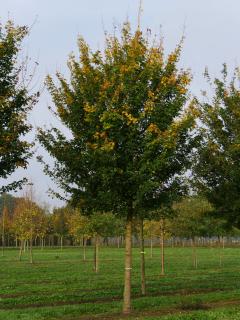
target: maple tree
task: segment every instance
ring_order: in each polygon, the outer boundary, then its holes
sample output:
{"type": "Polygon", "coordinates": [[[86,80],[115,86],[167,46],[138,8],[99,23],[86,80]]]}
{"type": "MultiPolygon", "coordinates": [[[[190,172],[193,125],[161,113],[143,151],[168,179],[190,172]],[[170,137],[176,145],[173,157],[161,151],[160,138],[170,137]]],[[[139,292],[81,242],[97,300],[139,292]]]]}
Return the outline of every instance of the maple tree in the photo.
{"type": "MultiPolygon", "coordinates": [[[[153,42],[138,29],[134,33],[127,22],[122,29],[120,38],[116,35],[106,37],[105,50],[93,52],[82,38],[79,39],[79,59],[72,54],[68,62],[70,77],[69,82],[61,74],[57,72],[58,86],[49,75],[46,82],[55,106],[54,111],[56,115],[72,134],[66,135],[58,128],[45,129],[40,128],[38,132],[39,141],[55,160],[53,168],[45,163],[45,172],[55,180],[69,198],[72,205],[80,207],[84,214],[90,214],[94,212],[111,212],[124,218],[126,229],[125,236],[126,242],[124,300],[123,313],[129,313],[131,309],[131,239],[133,218],[145,212],[145,214],[157,208],[162,204],[171,202],[180,189],[182,182],[180,175],[186,171],[191,159],[191,151],[195,143],[192,133],[196,117],[194,105],[190,103],[186,105],[188,98],[188,87],[192,77],[187,70],[178,70],[177,64],[180,57],[182,42],[165,58],[162,43],[153,42]]],[[[44,159],[39,158],[44,164],[44,159]]]]}

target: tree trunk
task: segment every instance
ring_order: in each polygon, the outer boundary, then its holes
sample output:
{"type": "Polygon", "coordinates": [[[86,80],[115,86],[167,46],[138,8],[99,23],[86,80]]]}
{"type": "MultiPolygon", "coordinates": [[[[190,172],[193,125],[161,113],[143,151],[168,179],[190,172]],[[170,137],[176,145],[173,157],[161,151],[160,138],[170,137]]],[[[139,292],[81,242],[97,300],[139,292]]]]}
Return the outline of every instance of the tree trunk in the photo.
{"type": "Polygon", "coordinates": [[[30,262],[32,265],[33,261],[33,252],[32,251],[33,239],[31,238],[29,242],[29,252],[30,262]]]}
{"type": "Polygon", "coordinates": [[[193,239],[191,239],[193,252],[193,266],[196,270],[198,265],[196,250],[195,241],[194,239],[193,239]]]}
{"type": "Polygon", "coordinates": [[[5,213],[3,209],[2,218],[2,256],[4,256],[5,242],[5,213]]]}
{"type": "Polygon", "coordinates": [[[2,256],[4,256],[5,243],[5,239],[4,230],[3,228],[2,235],[2,256]]]}
{"type": "Polygon", "coordinates": [[[99,270],[99,236],[96,236],[95,239],[95,243],[94,258],[94,270],[97,274],[99,270]]]}
{"type": "Polygon", "coordinates": [[[152,260],[153,257],[153,240],[151,235],[150,244],[150,256],[152,260]]]}
{"type": "Polygon", "coordinates": [[[118,235],[117,240],[117,247],[119,250],[120,246],[120,237],[118,235]]]}
{"type": "Polygon", "coordinates": [[[86,240],[87,239],[83,238],[83,260],[86,261],[86,240]]]}
{"type": "Polygon", "coordinates": [[[126,224],[125,243],[125,272],[124,285],[123,306],[123,313],[128,315],[131,311],[131,279],[132,259],[132,215],[128,215],[126,224]]]}
{"type": "Polygon", "coordinates": [[[219,266],[222,267],[223,263],[223,256],[225,245],[224,237],[222,237],[221,241],[222,239],[222,244],[220,244],[220,253],[219,262],[219,266]]]}
{"type": "Polygon", "coordinates": [[[164,223],[162,220],[161,236],[161,275],[164,275],[165,273],[165,253],[164,248],[165,250],[164,245],[164,228],[163,223],[164,223]]]}
{"type": "Polygon", "coordinates": [[[146,289],[145,272],[145,259],[144,242],[144,235],[143,224],[143,220],[141,220],[140,225],[140,245],[141,263],[141,291],[142,295],[145,295],[146,293],[146,289]]]}
{"type": "Polygon", "coordinates": [[[61,252],[63,249],[63,236],[60,236],[60,240],[61,252]]]}
{"type": "Polygon", "coordinates": [[[22,239],[20,243],[20,247],[19,250],[20,248],[19,253],[19,261],[21,261],[23,248],[23,241],[22,239]]]}

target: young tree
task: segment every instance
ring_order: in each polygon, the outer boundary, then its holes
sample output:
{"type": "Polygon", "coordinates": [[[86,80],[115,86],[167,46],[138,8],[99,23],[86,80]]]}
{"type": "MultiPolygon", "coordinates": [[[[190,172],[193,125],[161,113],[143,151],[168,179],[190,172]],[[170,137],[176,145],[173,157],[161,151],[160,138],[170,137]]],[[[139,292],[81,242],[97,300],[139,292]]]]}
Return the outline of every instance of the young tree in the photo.
{"type": "Polygon", "coordinates": [[[2,242],[2,256],[4,256],[5,242],[6,225],[6,224],[8,217],[8,210],[6,206],[4,206],[3,209],[1,216],[0,226],[1,226],[2,242]]]}
{"type": "Polygon", "coordinates": [[[97,273],[99,270],[99,252],[100,238],[113,235],[114,230],[115,218],[113,214],[109,213],[102,213],[94,212],[89,219],[89,227],[88,227],[90,235],[95,239],[94,260],[94,271],[97,273]]]}
{"type": "Polygon", "coordinates": [[[190,197],[186,197],[179,202],[174,204],[173,208],[176,214],[172,222],[170,229],[173,235],[190,239],[192,244],[193,254],[192,252],[193,260],[193,265],[196,269],[198,265],[195,238],[199,236],[205,236],[210,228],[211,224],[209,224],[208,214],[212,211],[212,207],[208,201],[204,198],[197,196],[190,197]]]}
{"type": "Polygon", "coordinates": [[[87,240],[91,237],[89,226],[90,223],[89,218],[83,215],[77,210],[76,210],[70,215],[69,215],[67,223],[68,224],[68,228],[69,234],[73,236],[76,240],[77,242],[81,242],[82,239],[83,251],[83,259],[85,262],[86,258],[86,244],[87,240]]]}
{"type": "Polygon", "coordinates": [[[239,165],[240,157],[240,114],[239,110],[240,100],[240,90],[236,82],[238,74],[238,70],[229,85],[227,79],[227,69],[225,64],[222,72],[223,78],[214,80],[214,87],[215,91],[211,101],[199,103],[200,117],[202,124],[200,129],[202,136],[202,142],[198,152],[198,159],[196,159],[194,169],[194,179],[198,188],[207,198],[211,202],[215,208],[215,212],[219,217],[226,218],[231,225],[240,226],[240,203],[239,199],[240,189],[240,169],[239,165]]]}
{"type": "MultiPolygon", "coordinates": [[[[27,90],[24,80],[28,79],[21,79],[22,72],[25,72],[26,65],[22,64],[17,64],[17,58],[23,38],[28,34],[28,29],[25,27],[15,27],[11,21],[8,21],[5,27],[0,24],[0,179],[5,179],[18,168],[26,168],[28,163],[28,159],[31,155],[31,144],[22,138],[31,130],[31,127],[26,120],[28,113],[36,102],[37,95],[30,95],[27,90]]],[[[24,181],[24,179],[0,187],[0,192],[3,192],[14,189],[20,186],[24,181]]]]}
{"type": "Polygon", "coordinates": [[[33,241],[34,237],[38,236],[39,228],[39,222],[44,214],[42,209],[38,205],[33,202],[31,198],[26,197],[24,198],[19,198],[18,202],[15,209],[13,219],[13,223],[16,237],[21,241],[19,256],[19,260],[21,260],[23,245],[25,241],[29,241],[29,249],[30,263],[33,263],[33,258],[32,249],[33,241]]]}
{"type": "Polygon", "coordinates": [[[189,72],[177,68],[182,42],[165,60],[162,43],[156,41],[151,44],[148,36],[145,37],[139,29],[132,34],[129,24],[123,25],[120,40],[117,35],[107,37],[104,52],[92,52],[83,39],[79,39],[80,59],[71,56],[68,63],[70,71],[70,83],[58,72],[59,86],[55,85],[51,77],[47,77],[47,84],[56,108],[55,113],[71,132],[71,137],[66,137],[57,127],[49,130],[39,129],[38,137],[40,142],[55,159],[55,167],[45,166],[45,172],[55,179],[58,183],[71,198],[72,204],[80,206],[85,213],[110,211],[125,218],[126,223],[125,242],[125,276],[123,313],[129,313],[131,309],[131,280],[132,258],[131,252],[132,220],[144,211],[146,213],[161,204],[172,200],[181,183],[180,175],[189,163],[194,140],[191,136],[191,131],[194,125],[195,112],[192,104],[186,107],[190,77],[189,72]]]}
{"type": "Polygon", "coordinates": [[[145,233],[148,238],[150,238],[150,247],[151,251],[150,255],[152,259],[153,255],[153,247],[152,249],[153,243],[153,238],[159,238],[160,240],[161,254],[161,275],[165,275],[165,239],[169,238],[171,234],[170,231],[170,223],[168,217],[170,217],[171,219],[172,214],[172,210],[169,210],[169,208],[162,208],[152,213],[152,220],[146,220],[144,223],[144,235],[145,233]]]}
{"type": "Polygon", "coordinates": [[[117,247],[120,248],[121,240],[124,236],[125,230],[125,220],[120,217],[115,216],[114,223],[111,229],[113,233],[113,234],[109,236],[117,237],[117,247]]]}
{"type": "Polygon", "coordinates": [[[35,236],[36,240],[38,237],[40,240],[41,245],[41,249],[43,249],[44,245],[44,239],[47,233],[48,229],[48,216],[47,216],[45,211],[41,208],[42,209],[36,217],[35,221],[36,225],[35,236]]]}
{"type": "Polygon", "coordinates": [[[63,248],[63,240],[64,236],[66,236],[68,232],[68,226],[67,221],[68,213],[67,215],[68,209],[67,207],[64,207],[60,208],[54,208],[52,216],[53,230],[56,236],[57,235],[60,240],[60,245],[62,251],[63,248]]]}

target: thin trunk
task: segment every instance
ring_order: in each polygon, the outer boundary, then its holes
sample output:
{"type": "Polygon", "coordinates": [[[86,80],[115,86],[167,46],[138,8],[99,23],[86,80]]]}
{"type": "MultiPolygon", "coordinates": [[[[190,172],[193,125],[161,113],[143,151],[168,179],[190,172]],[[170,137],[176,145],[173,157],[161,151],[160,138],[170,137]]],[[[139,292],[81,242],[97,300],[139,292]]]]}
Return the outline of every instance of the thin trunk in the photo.
{"type": "Polygon", "coordinates": [[[5,242],[4,228],[3,226],[2,237],[2,256],[4,256],[5,242]]]}
{"type": "Polygon", "coordinates": [[[162,224],[161,231],[161,275],[164,275],[165,273],[165,253],[164,248],[165,250],[164,245],[164,222],[162,218],[161,226],[162,224]]]}
{"type": "Polygon", "coordinates": [[[83,238],[83,260],[86,261],[86,240],[87,239],[83,238]]]}
{"type": "Polygon", "coordinates": [[[32,247],[33,243],[33,239],[31,238],[29,242],[29,252],[30,262],[32,265],[33,261],[33,252],[32,247]]]}
{"type": "Polygon", "coordinates": [[[222,248],[220,247],[219,261],[219,265],[221,269],[222,265],[222,259],[223,261],[222,257],[223,259],[222,252],[222,248]]]}
{"type": "Polygon", "coordinates": [[[195,241],[195,240],[196,239],[191,239],[193,252],[193,266],[196,270],[198,265],[196,250],[195,241]]]}
{"type": "Polygon", "coordinates": [[[63,249],[63,236],[60,236],[60,240],[61,252],[63,249]]]}
{"type": "Polygon", "coordinates": [[[143,220],[141,220],[140,225],[140,245],[141,263],[141,291],[142,295],[145,295],[146,293],[146,289],[145,272],[145,258],[144,243],[143,220]]]}
{"type": "Polygon", "coordinates": [[[223,257],[225,245],[224,237],[222,237],[222,244],[220,244],[220,251],[219,264],[221,268],[223,264],[223,257]]]}
{"type": "Polygon", "coordinates": [[[21,261],[23,249],[23,240],[21,240],[20,244],[19,257],[19,261],[21,261]]]}
{"type": "Polygon", "coordinates": [[[17,249],[18,245],[18,240],[19,239],[15,238],[15,246],[17,249]]]}
{"type": "Polygon", "coordinates": [[[128,215],[126,224],[125,245],[125,272],[124,285],[123,306],[123,313],[128,315],[131,311],[131,279],[132,259],[132,215],[128,215]]]}
{"type": "Polygon", "coordinates": [[[118,235],[117,240],[117,247],[119,250],[120,246],[120,237],[118,235]]]}
{"type": "Polygon", "coordinates": [[[95,239],[95,243],[94,258],[94,270],[97,274],[99,270],[99,236],[96,236],[95,239]]]}
{"type": "Polygon", "coordinates": [[[153,258],[153,240],[151,235],[150,246],[150,257],[153,258]]]}
{"type": "Polygon", "coordinates": [[[4,256],[5,242],[5,208],[3,209],[2,218],[2,256],[4,256]]]}

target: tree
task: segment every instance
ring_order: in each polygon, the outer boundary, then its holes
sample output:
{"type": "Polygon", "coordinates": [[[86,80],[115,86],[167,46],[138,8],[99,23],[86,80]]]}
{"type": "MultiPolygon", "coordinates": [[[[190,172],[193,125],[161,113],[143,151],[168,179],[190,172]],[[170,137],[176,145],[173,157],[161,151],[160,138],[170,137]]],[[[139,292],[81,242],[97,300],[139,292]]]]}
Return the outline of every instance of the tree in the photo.
{"type": "MultiPolygon", "coordinates": [[[[178,70],[177,65],[180,55],[182,42],[165,60],[163,46],[155,41],[151,46],[149,36],[145,37],[139,29],[133,34],[127,22],[122,28],[120,41],[117,35],[107,37],[104,52],[92,52],[83,39],[79,39],[80,58],[71,56],[68,62],[70,73],[70,83],[58,72],[59,85],[55,85],[51,77],[47,77],[47,85],[56,107],[55,113],[61,121],[71,132],[71,136],[65,136],[57,127],[47,130],[39,128],[38,137],[40,142],[56,161],[53,169],[45,163],[45,171],[61,186],[73,205],[79,206],[83,213],[102,212],[111,211],[115,214],[124,217],[126,223],[125,242],[125,276],[123,313],[129,313],[131,309],[131,241],[133,217],[137,217],[140,213],[149,211],[159,207],[161,203],[171,202],[181,185],[180,175],[189,164],[194,140],[191,136],[191,131],[194,125],[195,110],[192,104],[186,106],[190,76],[188,71],[178,70]]],[[[45,159],[39,158],[43,163],[45,159]]]]}
{"type": "Polygon", "coordinates": [[[8,217],[8,210],[6,206],[4,206],[1,217],[0,225],[1,225],[2,242],[2,256],[4,256],[5,243],[5,239],[6,225],[6,221],[8,217]]]}
{"type": "Polygon", "coordinates": [[[82,239],[83,249],[83,259],[85,262],[86,258],[86,246],[87,238],[88,240],[91,236],[89,228],[89,218],[83,215],[77,210],[75,210],[72,214],[68,216],[68,222],[67,220],[69,234],[73,236],[76,240],[79,243],[82,239]]]}
{"type": "Polygon", "coordinates": [[[190,197],[186,197],[179,202],[174,204],[173,208],[176,214],[172,222],[170,229],[173,235],[190,239],[192,244],[193,252],[193,265],[196,269],[198,264],[196,250],[195,237],[200,236],[206,236],[209,228],[211,228],[211,224],[208,218],[208,214],[212,211],[212,207],[210,203],[204,198],[197,196],[190,197]]]}
{"type": "Polygon", "coordinates": [[[38,205],[32,201],[32,199],[29,195],[24,198],[19,198],[18,202],[15,208],[13,219],[13,226],[16,236],[21,242],[19,255],[19,259],[21,260],[23,245],[25,241],[29,241],[29,245],[30,263],[33,263],[33,258],[32,249],[33,241],[34,237],[38,236],[39,230],[39,221],[42,221],[44,213],[42,209],[38,205]]]}
{"type": "MultiPolygon", "coordinates": [[[[202,124],[199,130],[202,136],[202,142],[198,151],[198,157],[195,162],[194,171],[194,181],[200,192],[202,192],[213,205],[215,209],[215,214],[220,217],[226,218],[231,225],[240,226],[240,200],[239,196],[240,192],[240,169],[239,165],[240,157],[240,111],[239,107],[240,103],[240,90],[236,83],[237,72],[229,85],[227,79],[227,69],[225,65],[222,72],[223,78],[214,80],[214,93],[212,99],[207,102],[199,102],[200,119],[202,124]]],[[[210,82],[208,74],[206,74],[210,82]]]]}
{"type": "Polygon", "coordinates": [[[115,218],[113,214],[109,213],[102,213],[96,212],[91,215],[91,216],[89,220],[89,224],[88,228],[89,232],[90,235],[95,238],[94,262],[94,271],[97,273],[99,270],[99,253],[100,237],[104,237],[113,235],[114,230],[115,218]]]}
{"type": "Polygon", "coordinates": [[[114,222],[111,228],[112,232],[113,233],[109,236],[113,236],[117,237],[117,247],[120,248],[120,243],[123,236],[124,238],[125,226],[125,221],[120,217],[115,216],[114,218],[114,222]]]}
{"type": "Polygon", "coordinates": [[[153,258],[153,238],[159,237],[158,236],[159,230],[159,226],[157,221],[153,220],[147,220],[145,221],[144,222],[144,233],[148,239],[149,237],[150,239],[150,257],[153,258]]]}
{"type": "Polygon", "coordinates": [[[159,209],[152,212],[149,216],[149,220],[144,221],[142,234],[146,235],[150,240],[150,249],[151,259],[153,256],[153,238],[159,238],[160,240],[161,254],[161,275],[165,275],[165,239],[170,237],[170,223],[168,218],[172,218],[172,216],[173,212],[171,208],[165,207],[160,207],[159,209]]]}
{"type": "Polygon", "coordinates": [[[11,232],[11,219],[15,202],[15,198],[12,196],[5,193],[3,193],[0,198],[0,231],[2,243],[2,256],[4,256],[4,248],[6,244],[6,234],[7,236],[9,241],[9,237],[11,232]]]}
{"type": "Polygon", "coordinates": [[[41,247],[43,250],[44,244],[44,239],[48,231],[48,217],[42,208],[41,209],[43,210],[40,210],[35,219],[36,226],[35,233],[35,239],[39,238],[41,243],[41,247]]]}
{"type": "Polygon", "coordinates": [[[68,232],[67,217],[68,208],[67,207],[64,207],[60,208],[55,208],[53,211],[52,220],[53,226],[53,230],[56,236],[57,235],[60,239],[60,243],[61,251],[63,248],[63,238],[67,233],[68,232]]]}
{"type": "MultiPolygon", "coordinates": [[[[1,24],[0,27],[0,178],[5,179],[18,168],[26,168],[28,162],[28,158],[32,155],[31,148],[32,144],[22,139],[31,129],[31,126],[26,121],[28,113],[36,102],[37,95],[34,94],[30,95],[25,84],[26,79],[21,79],[21,74],[26,72],[26,65],[22,64],[17,64],[17,57],[21,47],[22,40],[28,33],[27,27],[15,27],[11,21],[8,21],[4,28],[1,24]]],[[[15,189],[20,186],[26,179],[22,179],[0,187],[0,192],[15,189]]]]}

